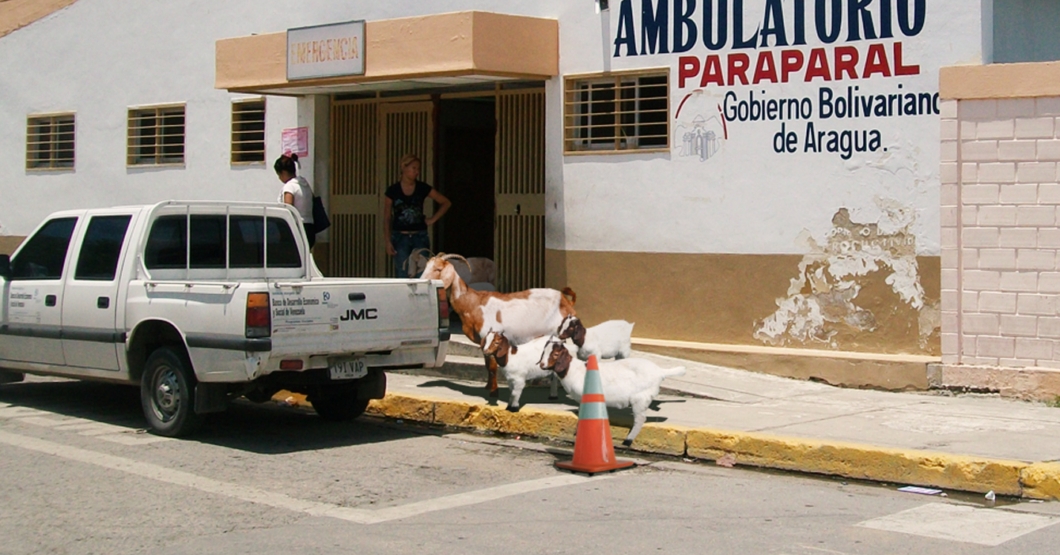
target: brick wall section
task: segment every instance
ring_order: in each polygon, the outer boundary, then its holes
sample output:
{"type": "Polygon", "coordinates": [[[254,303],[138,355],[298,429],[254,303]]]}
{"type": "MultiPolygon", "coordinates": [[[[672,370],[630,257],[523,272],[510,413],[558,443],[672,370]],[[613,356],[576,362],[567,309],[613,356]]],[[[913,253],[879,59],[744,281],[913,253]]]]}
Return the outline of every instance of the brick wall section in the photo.
{"type": "Polygon", "coordinates": [[[1029,368],[1060,369],[1060,169],[1060,97],[943,101],[941,107],[942,310],[942,365],[951,367],[972,366],[1012,369],[1029,368]]]}

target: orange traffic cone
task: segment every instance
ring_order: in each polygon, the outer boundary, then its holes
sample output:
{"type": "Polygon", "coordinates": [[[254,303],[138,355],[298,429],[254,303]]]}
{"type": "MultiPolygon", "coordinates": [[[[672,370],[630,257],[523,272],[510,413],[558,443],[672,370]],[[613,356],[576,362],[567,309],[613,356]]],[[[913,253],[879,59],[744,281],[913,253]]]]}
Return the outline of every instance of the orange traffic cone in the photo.
{"type": "Polygon", "coordinates": [[[592,475],[596,473],[609,472],[633,466],[634,462],[616,460],[611,436],[608,416],[596,356],[592,355],[588,359],[579,413],[579,420],[577,425],[573,460],[555,463],[556,468],[592,475]]]}

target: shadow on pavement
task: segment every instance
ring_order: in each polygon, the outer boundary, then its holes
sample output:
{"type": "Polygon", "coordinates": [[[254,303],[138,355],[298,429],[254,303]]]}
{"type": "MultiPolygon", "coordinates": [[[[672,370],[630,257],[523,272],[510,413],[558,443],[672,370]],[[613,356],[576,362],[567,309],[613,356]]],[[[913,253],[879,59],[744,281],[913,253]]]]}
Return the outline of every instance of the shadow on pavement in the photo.
{"type": "Polygon", "coordinates": [[[81,418],[118,426],[142,428],[146,425],[141,408],[138,388],[134,386],[62,380],[50,381],[33,381],[0,385],[0,402],[22,407],[31,408],[72,418],[81,418]]]}
{"type": "MultiPolygon", "coordinates": [[[[467,384],[443,379],[436,379],[419,384],[418,387],[425,388],[444,387],[470,397],[484,399],[489,406],[506,407],[510,396],[510,390],[503,387],[498,389],[499,398],[490,398],[484,386],[467,384]]],[[[548,399],[549,390],[547,386],[537,386],[524,389],[520,399],[520,407],[563,404],[567,406],[571,412],[577,415],[579,404],[567,396],[565,391],[560,386],[558,399],[552,401],[548,399]]],[[[609,419],[612,425],[631,427],[633,423],[632,408],[618,409],[608,407],[608,413],[609,419]]],[[[659,411],[662,403],[686,403],[684,399],[653,400],[649,410],[659,411]]],[[[646,421],[650,423],[665,422],[668,418],[660,416],[648,416],[646,421]]]]}
{"type": "MultiPolygon", "coordinates": [[[[499,398],[489,398],[488,391],[484,385],[474,385],[443,379],[436,379],[421,383],[416,387],[425,388],[443,387],[470,397],[483,400],[492,406],[506,406],[510,397],[510,390],[506,387],[498,388],[499,398]]],[[[548,400],[548,386],[527,387],[524,389],[520,399],[520,404],[524,406],[532,404],[564,404],[576,408],[579,404],[567,397],[565,392],[560,387],[559,398],[555,400],[548,400]]]]}
{"type": "MultiPolygon", "coordinates": [[[[208,415],[203,426],[189,437],[179,439],[261,454],[281,454],[392,441],[436,433],[430,429],[409,425],[397,426],[377,418],[363,416],[349,422],[332,422],[321,419],[311,409],[283,406],[272,402],[257,404],[241,399],[230,405],[228,411],[208,415]]],[[[57,381],[33,381],[0,386],[0,402],[16,406],[40,410],[62,417],[75,418],[137,430],[146,428],[137,387],[93,382],[57,381]]]]}

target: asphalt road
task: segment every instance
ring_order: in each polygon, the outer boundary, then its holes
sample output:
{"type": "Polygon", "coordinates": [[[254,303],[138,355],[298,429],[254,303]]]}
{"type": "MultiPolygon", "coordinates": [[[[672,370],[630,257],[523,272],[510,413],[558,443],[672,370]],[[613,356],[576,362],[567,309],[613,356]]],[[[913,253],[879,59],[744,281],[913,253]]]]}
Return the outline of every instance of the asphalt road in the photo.
{"type": "Polygon", "coordinates": [[[307,410],[281,406],[240,404],[213,419],[191,440],[169,440],[146,434],[135,388],[34,378],[27,383],[0,387],[0,554],[189,554],[556,553],[733,553],[748,554],[1055,553],[1060,537],[1060,504],[1000,502],[990,508],[977,496],[926,496],[895,491],[895,485],[882,486],[659,459],[631,470],[591,478],[555,471],[551,463],[566,457],[555,446],[427,428],[368,418],[345,424],[326,423],[307,410]]]}

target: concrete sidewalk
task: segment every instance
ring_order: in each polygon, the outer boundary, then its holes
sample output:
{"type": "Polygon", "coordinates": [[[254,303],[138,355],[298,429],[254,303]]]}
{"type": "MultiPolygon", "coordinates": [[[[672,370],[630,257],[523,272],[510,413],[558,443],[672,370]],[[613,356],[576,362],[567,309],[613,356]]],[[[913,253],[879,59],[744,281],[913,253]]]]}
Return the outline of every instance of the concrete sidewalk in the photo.
{"type": "MultiPolygon", "coordinates": [[[[898,393],[847,389],[714,366],[636,351],[633,355],[650,359],[665,367],[686,366],[686,375],[663,382],[664,392],[632,447],[634,451],[838,476],[886,482],[1045,499],[1060,499],[1060,459],[1060,408],[987,396],[950,396],[931,393],[898,393]]],[[[559,401],[547,401],[548,387],[528,387],[523,394],[521,412],[506,412],[508,389],[502,384],[499,400],[489,400],[484,386],[486,373],[474,345],[454,336],[446,366],[426,373],[388,373],[388,397],[372,403],[368,412],[389,417],[457,427],[572,441],[577,422],[577,405],[561,392],[559,401]]],[[[632,422],[631,410],[609,410],[613,435],[619,447],[632,422]]]]}

